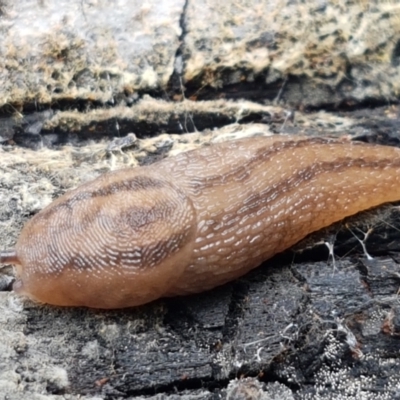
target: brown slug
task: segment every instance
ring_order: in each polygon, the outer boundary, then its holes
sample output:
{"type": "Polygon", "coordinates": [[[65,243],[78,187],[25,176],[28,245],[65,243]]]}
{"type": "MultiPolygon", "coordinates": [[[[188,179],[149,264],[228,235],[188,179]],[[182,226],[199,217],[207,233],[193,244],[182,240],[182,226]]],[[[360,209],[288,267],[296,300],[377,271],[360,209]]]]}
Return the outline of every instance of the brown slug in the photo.
{"type": "Polygon", "coordinates": [[[135,306],[163,297],[200,292],[221,285],[246,273],[273,255],[290,247],[310,233],[358,212],[386,202],[400,200],[400,149],[391,147],[328,139],[276,135],[271,137],[256,137],[215,144],[165,159],[152,165],[108,173],[63,195],[32,218],[23,228],[14,250],[0,253],[0,262],[16,264],[15,291],[37,301],[56,305],[101,308],[119,308],[135,306]]]}

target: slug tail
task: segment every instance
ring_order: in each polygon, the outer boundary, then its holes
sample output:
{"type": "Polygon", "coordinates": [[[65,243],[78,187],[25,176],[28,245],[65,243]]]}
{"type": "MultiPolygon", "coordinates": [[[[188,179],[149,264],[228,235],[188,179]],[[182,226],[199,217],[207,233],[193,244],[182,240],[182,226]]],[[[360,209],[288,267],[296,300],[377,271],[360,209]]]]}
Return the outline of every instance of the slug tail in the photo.
{"type": "Polygon", "coordinates": [[[9,250],[1,251],[0,254],[0,264],[18,264],[20,263],[17,255],[15,250],[11,249],[13,250],[9,250]]]}

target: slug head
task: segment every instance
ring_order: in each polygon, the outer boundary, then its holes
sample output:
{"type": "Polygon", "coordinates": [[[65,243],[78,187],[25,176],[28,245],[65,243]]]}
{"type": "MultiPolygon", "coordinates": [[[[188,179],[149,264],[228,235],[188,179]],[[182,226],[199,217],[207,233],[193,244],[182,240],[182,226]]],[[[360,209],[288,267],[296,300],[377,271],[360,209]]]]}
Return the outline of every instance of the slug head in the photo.
{"type": "Polygon", "coordinates": [[[122,170],[105,175],[61,197],[31,219],[24,227],[17,243],[15,255],[17,278],[13,288],[17,292],[39,302],[65,306],[84,306],[96,308],[124,308],[146,303],[162,296],[182,273],[191,256],[196,226],[194,209],[191,202],[182,191],[149,170],[142,167],[140,173],[135,170],[122,170]]]}

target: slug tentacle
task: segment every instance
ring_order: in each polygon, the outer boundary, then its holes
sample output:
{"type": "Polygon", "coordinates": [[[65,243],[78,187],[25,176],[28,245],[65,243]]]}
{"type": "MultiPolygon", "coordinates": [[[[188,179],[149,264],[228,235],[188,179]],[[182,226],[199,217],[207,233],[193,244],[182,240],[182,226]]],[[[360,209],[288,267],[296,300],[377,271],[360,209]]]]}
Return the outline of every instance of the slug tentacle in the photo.
{"type": "Polygon", "coordinates": [[[0,253],[0,263],[15,263],[17,272],[16,291],[38,301],[59,305],[69,305],[102,308],[119,308],[139,305],[164,296],[182,295],[207,290],[241,276],[275,254],[295,244],[309,234],[357,212],[388,202],[400,200],[400,149],[396,148],[328,139],[276,135],[271,137],[257,137],[216,144],[163,160],[150,166],[122,170],[106,174],[62,196],[31,219],[21,232],[15,251],[0,253]]]}
{"type": "Polygon", "coordinates": [[[19,264],[19,259],[18,259],[16,251],[13,249],[11,250],[7,250],[0,252],[0,264],[19,264]]]}

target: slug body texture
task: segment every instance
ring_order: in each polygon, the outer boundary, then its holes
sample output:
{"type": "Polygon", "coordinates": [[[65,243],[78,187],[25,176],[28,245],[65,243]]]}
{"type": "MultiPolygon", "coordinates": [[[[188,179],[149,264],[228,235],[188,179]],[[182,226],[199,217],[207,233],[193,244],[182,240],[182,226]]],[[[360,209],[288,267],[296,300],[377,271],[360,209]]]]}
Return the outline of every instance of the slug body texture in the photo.
{"type": "Polygon", "coordinates": [[[327,139],[283,136],[255,137],[216,144],[163,160],[150,166],[121,170],[106,174],[62,196],[31,219],[23,229],[14,251],[8,258],[16,263],[17,272],[16,291],[38,301],[57,305],[84,306],[98,308],[124,308],[146,303],[160,297],[188,294],[207,290],[241,276],[275,254],[293,245],[310,233],[358,212],[387,202],[400,200],[400,149],[390,147],[327,139]]]}

